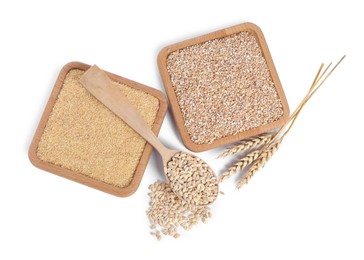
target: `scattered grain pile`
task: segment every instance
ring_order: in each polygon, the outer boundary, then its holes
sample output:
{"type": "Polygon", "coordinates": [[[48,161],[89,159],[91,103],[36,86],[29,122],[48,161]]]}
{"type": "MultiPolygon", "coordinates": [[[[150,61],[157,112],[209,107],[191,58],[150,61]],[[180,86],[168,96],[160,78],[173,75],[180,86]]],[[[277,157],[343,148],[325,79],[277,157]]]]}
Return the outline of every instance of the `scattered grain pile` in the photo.
{"type": "Polygon", "coordinates": [[[217,179],[211,168],[201,159],[192,155],[180,152],[175,155],[172,158],[168,163],[165,171],[170,182],[171,187],[174,192],[187,203],[198,206],[206,205],[212,203],[217,198],[218,192],[218,184],[217,179]]]}
{"type": "Polygon", "coordinates": [[[277,120],[283,116],[283,108],[271,76],[268,66],[255,37],[250,33],[245,31],[240,33],[212,40],[172,52],[167,59],[167,68],[184,120],[185,125],[192,141],[197,144],[208,144],[217,139],[229,136],[265,125],[277,120]]]}
{"type": "Polygon", "coordinates": [[[194,206],[179,198],[172,190],[169,184],[163,183],[158,181],[149,186],[150,192],[149,194],[150,198],[150,206],[147,212],[148,217],[150,221],[152,230],[151,234],[155,236],[159,240],[165,235],[173,236],[175,238],[179,237],[178,229],[181,227],[186,230],[189,230],[201,220],[204,224],[207,219],[211,217],[210,207],[206,206],[194,206]]]}
{"type": "MultiPolygon", "coordinates": [[[[85,175],[97,180],[122,188],[128,186],[133,177],[146,143],[144,139],[136,133],[119,118],[96,99],[78,82],[85,71],[74,69],[67,74],[57,100],[50,115],[37,149],[37,156],[42,160],[85,175]]],[[[134,89],[123,84],[119,84],[119,88],[136,108],[148,125],[152,126],[157,114],[159,107],[158,99],[142,91],[134,89]]]]}
{"type": "Polygon", "coordinates": [[[179,236],[178,229],[180,226],[186,230],[190,230],[192,226],[197,224],[201,220],[204,224],[207,219],[211,217],[210,209],[207,205],[211,204],[217,198],[218,192],[218,184],[217,179],[211,168],[201,159],[192,155],[180,152],[173,156],[171,160],[167,163],[165,171],[169,180],[168,184],[157,181],[149,187],[150,191],[149,195],[151,200],[149,209],[147,212],[151,225],[152,230],[151,234],[156,236],[159,241],[163,235],[169,235],[178,238],[179,236]]]}

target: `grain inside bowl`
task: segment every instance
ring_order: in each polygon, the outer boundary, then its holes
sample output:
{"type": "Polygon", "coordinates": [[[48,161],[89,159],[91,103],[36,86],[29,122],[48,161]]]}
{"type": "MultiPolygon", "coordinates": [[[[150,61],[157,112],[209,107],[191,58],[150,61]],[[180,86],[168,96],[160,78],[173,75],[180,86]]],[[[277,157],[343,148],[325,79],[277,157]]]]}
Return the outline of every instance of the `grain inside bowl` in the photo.
{"type": "Polygon", "coordinates": [[[167,66],[187,128],[193,142],[199,144],[210,143],[217,139],[255,128],[277,120],[283,115],[283,109],[268,68],[255,37],[250,32],[241,32],[241,33],[218,39],[208,41],[204,43],[192,46],[173,52],[168,57],[167,66]]]}
{"type": "MultiPolygon", "coordinates": [[[[151,146],[118,117],[95,98],[80,84],[79,79],[90,66],[82,63],[71,63],[63,68],[57,81],[30,148],[29,155],[32,162],[38,167],[101,190],[122,197],[131,195],[139,185],[152,150],[151,146]]],[[[157,134],[166,111],[167,107],[166,101],[162,93],[156,90],[113,74],[109,74],[120,90],[135,107],[149,126],[157,134]]]]}
{"type": "Polygon", "coordinates": [[[271,58],[263,36],[259,28],[251,24],[244,24],[172,45],[163,49],[159,57],[159,64],[162,77],[167,93],[171,101],[171,105],[177,125],[183,140],[187,147],[194,151],[202,151],[223,145],[275,129],[284,123],[289,115],[288,106],[271,58]]]}

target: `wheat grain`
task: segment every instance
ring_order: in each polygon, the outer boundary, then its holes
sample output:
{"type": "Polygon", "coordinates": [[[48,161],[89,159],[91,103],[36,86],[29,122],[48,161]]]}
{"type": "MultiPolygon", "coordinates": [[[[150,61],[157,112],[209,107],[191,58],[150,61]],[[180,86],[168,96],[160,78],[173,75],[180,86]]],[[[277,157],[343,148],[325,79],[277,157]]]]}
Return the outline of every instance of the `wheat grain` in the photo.
{"type": "Polygon", "coordinates": [[[192,155],[180,152],[173,156],[171,160],[167,164],[165,171],[170,183],[172,190],[181,198],[189,204],[193,204],[199,206],[210,204],[218,197],[218,182],[216,177],[211,168],[201,159],[192,155]]]}
{"type": "Polygon", "coordinates": [[[283,106],[279,96],[266,59],[263,54],[261,47],[255,35],[247,31],[238,33],[200,43],[176,50],[170,53],[167,59],[167,69],[178,103],[179,109],[183,118],[184,124],[192,142],[196,144],[210,144],[219,139],[254,129],[281,119],[283,115],[283,106]]]}
{"type": "Polygon", "coordinates": [[[169,184],[158,181],[149,186],[150,193],[148,194],[150,198],[150,205],[147,214],[150,222],[151,234],[159,240],[164,236],[171,236],[175,238],[179,237],[178,229],[181,228],[189,230],[201,220],[204,224],[207,219],[211,218],[210,208],[207,206],[198,206],[192,205],[181,199],[173,192],[169,184]]]}

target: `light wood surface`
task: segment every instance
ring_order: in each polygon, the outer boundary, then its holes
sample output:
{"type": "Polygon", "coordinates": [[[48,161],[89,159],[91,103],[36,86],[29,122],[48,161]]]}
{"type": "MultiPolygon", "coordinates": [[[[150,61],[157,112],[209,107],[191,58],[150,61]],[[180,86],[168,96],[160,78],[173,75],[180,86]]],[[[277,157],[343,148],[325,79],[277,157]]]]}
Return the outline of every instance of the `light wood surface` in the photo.
{"type": "Polygon", "coordinates": [[[260,28],[254,24],[250,23],[244,23],[235,26],[214,32],[188,40],[171,45],[166,47],[161,50],[158,56],[158,64],[161,76],[170,104],[175,121],[183,142],[187,148],[193,151],[198,152],[204,151],[225,145],[275,129],[282,126],[289,119],[289,107],[284,93],[268,47],[263,34],[260,28]],[[247,31],[254,35],[262,51],[262,53],[267,63],[279,97],[283,107],[283,116],[278,120],[265,125],[260,126],[256,128],[233,135],[218,139],[210,144],[197,144],[192,141],[185,125],[182,113],[178,103],[177,97],[174,91],[173,87],[167,68],[167,59],[170,53],[174,52],[174,51],[198,44],[214,39],[221,38],[234,34],[236,34],[243,31],[247,31]]]}
{"type": "MultiPolygon", "coordinates": [[[[63,82],[68,72],[73,69],[79,69],[85,71],[90,68],[90,65],[78,62],[72,62],[65,65],[62,69],[59,75],[44,111],[30,146],[28,155],[31,162],[37,167],[44,170],[94,188],[120,197],[125,197],[129,196],[135,192],[139,186],[152,151],[152,147],[149,143],[146,144],[138,165],[135,171],[134,176],[131,182],[127,187],[121,188],[102,182],[77,172],[40,160],[37,155],[37,147],[51,112],[56,102],[63,85],[63,82]]],[[[166,98],[163,93],[158,90],[152,88],[136,82],[108,72],[106,72],[108,76],[112,80],[124,84],[128,86],[145,92],[155,97],[159,100],[159,109],[152,128],[153,133],[157,135],[161,127],[167,108],[167,103],[166,98]]]]}
{"type": "Polygon", "coordinates": [[[161,156],[163,161],[164,167],[178,151],[169,149],[162,144],[154,133],[150,129],[139,113],[115,84],[108,76],[105,72],[101,70],[98,66],[94,65],[84,73],[80,80],[81,84],[94,96],[108,108],[118,116],[136,132],[141,136],[157,150],[161,156]]]}

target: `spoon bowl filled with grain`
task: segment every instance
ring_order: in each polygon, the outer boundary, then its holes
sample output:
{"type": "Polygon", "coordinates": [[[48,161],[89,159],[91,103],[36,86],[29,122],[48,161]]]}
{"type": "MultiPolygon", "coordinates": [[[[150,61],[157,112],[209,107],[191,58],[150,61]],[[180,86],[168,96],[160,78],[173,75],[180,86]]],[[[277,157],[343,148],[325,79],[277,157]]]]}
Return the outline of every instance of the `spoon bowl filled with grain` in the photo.
{"type": "Polygon", "coordinates": [[[217,198],[218,192],[218,181],[213,171],[205,161],[195,156],[182,152],[177,152],[165,166],[165,173],[170,183],[171,188],[177,195],[188,203],[198,206],[202,206],[210,204],[217,198]]]}

